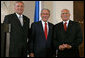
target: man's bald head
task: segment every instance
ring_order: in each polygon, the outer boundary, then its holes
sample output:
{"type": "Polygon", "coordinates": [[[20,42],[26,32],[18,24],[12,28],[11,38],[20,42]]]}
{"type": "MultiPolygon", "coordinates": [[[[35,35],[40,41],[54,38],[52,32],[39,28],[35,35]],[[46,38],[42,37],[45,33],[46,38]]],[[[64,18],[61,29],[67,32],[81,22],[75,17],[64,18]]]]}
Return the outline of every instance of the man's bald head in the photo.
{"type": "Polygon", "coordinates": [[[70,19],[70,13],[68,9],[65,9],[61,10],[61,17],[63,21],[66,21],[70,19]]]}

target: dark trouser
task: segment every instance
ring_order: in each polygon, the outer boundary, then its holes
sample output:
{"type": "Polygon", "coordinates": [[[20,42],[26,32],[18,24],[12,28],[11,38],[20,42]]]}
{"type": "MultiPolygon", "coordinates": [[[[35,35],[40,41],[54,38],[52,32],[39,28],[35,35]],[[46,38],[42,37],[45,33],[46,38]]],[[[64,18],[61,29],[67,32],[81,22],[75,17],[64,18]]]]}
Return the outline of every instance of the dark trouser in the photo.
{"type": "Polygon", "coordinates": [[[68,50],[60,51],[59,49],[58,53],[58,57],[79,57],[79,53],[78,50],[74,50],[70,49],[68,50]]]}

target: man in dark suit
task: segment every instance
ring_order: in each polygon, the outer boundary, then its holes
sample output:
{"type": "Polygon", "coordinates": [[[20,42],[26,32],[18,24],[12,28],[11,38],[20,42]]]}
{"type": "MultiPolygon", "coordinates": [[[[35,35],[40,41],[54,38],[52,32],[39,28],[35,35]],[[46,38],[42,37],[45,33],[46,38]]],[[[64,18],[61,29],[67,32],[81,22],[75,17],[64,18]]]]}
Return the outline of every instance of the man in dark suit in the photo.
{"type": "Polygon", "coordinates": [[[24,3],[22,1],[18,1],[15,3],[14,10],[15,8],[15,13],[8,15],[5,16],[4,23],[11,24],[11,29],[10,38],[10,42],[9,53],[9,57],[26,57],[27,55],[26,56],[27,50],[27,39],[29,36],[29,22],[30,24],[29,18],[28,18],[22,14],[24,10],[24,3]],[[20,16],[21,16],[21,17],[20,18],[20,16]]]}
{"type": "Polygon", "coordinates": [[[78,22],[76,22],[69,20],[70,18],[70,13],[68,9],[63,9],[61,12],[61,17],[63,21],[64,22],[61,22],[55,25],[54,30],[54,44],[55,50],[58,49],[58,55],[56,56],[61,57],[78,57],[79,55],[79,51],[78,50],[80,43],[81,45],[82,39],[82,34],[80,26],[78,22]]]}
{"type": "Polygon", "coordinates": [[[50,11],[47,9],[42,9],[41,14],[42,21],[41,19],[41,21],[32,23],[31,28],[31,30],[32,34],[31,32],[30,46],[30,57],[48,57],[52,56],[52,41],[53,37],[52,39],[53,32],[52,34],[53,30],[53,24],[48,22],[49,21],[47,21],[50,15],[50,11]]]}

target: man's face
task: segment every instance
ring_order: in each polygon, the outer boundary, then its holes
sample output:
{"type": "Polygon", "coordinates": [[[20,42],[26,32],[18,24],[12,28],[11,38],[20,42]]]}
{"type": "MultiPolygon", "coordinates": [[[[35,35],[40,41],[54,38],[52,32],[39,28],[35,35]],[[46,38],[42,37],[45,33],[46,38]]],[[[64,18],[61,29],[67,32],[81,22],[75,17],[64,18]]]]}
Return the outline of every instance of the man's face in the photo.
{"type": "Polygon", "coordinates": [[[23,13],[24,9],[24,4],[22,3],[16,3],[15,6],[15,12],[21,15],[23,13]]]}
{"type": "Polygon", "coordinates": [[[63,21],[65,21],[69,20],[70,16],[70,14],[68,10],[65,9],[61,11],[61,17],[63,21]]]}
{"type": "Polygon", "coordinates": [[[48,22],[47,21],[50,15],[50,12],[47,10],[43,10],[41,14],[42,19],[44,22],[48,22]]]}

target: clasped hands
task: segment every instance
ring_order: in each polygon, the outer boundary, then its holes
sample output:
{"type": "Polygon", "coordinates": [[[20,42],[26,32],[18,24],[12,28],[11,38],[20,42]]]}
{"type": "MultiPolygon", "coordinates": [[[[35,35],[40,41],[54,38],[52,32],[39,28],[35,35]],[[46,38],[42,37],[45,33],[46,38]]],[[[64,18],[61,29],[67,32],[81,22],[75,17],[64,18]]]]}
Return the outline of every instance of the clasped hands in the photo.
{"type": "Polygon", "coordinates": [[[63,51],[64,49],[68,49],[72,48],[72,46],[68,44],[61,44],[63,45],[59,45],[59,50],[63,51]]]}
{"type": "Polygon", "coordinates": [[[30,57],[34,57],[34,53],[30,53],[29,56],[30,57]]]}

